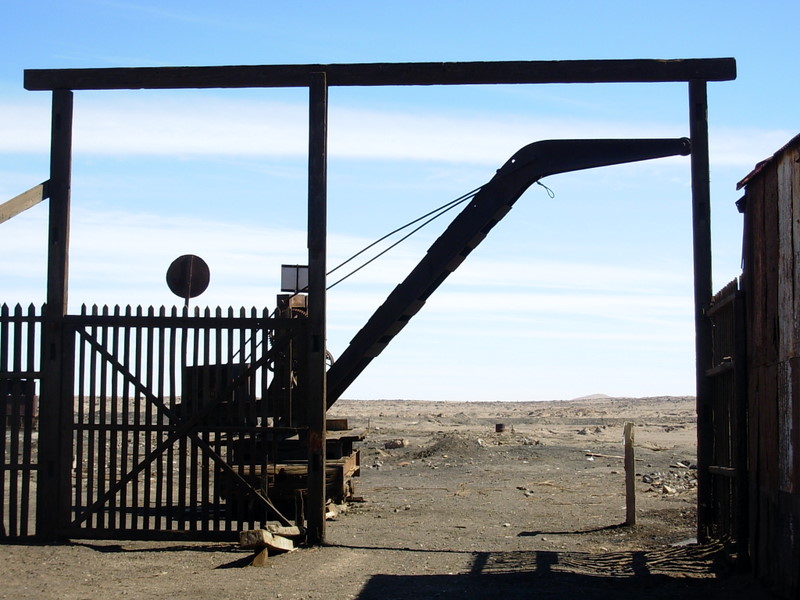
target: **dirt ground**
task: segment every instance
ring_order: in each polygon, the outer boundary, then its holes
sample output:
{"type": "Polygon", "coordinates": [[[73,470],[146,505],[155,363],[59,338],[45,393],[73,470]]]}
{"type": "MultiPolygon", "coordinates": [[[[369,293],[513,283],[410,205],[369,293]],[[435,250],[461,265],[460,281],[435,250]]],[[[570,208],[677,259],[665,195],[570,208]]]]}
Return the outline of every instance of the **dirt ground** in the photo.
{"type": "Polygon", "coordinates": [[[272,556],[265,567],[251,567],[252,553],[235,544],[75,540],[59,545],[1,545],[2,583],[0,597],[18,599],[82,599],[117,597],[171,599],[270,598],[299,599],[488,598],[605,598],[757,599],[773,597],[730,566],[720,549],[695,544],[695,439],[694,406],[692,398],[619,399],[599,397],[559,402],[509,403],[472,403],[397,401],[339,401],[330,414],[349,418],[351,426],[369,431],[361,447],[362,474],[356,481],[356,501],[327,523],[326,545],[272,556]],[[622,436],[625,421],[635,422],[637,525],[626,527],[622,436]]]}

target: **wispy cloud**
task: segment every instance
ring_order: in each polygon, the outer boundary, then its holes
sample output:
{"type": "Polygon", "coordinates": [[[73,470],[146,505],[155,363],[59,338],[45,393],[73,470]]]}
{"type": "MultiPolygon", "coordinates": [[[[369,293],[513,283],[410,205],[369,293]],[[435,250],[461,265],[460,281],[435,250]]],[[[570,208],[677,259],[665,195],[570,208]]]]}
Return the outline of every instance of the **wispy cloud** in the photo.
{"type": "MultiPolygon", "coordinates": [[[[76,152],[109,155],[190,156],[205,155],[228,156],[304,156],[307,149],[307,109],[304,103],[266,99],[260,102],[251,96],[226,98],[208,94],[148,94],[141,96],[117,93],[111,100],[94,95],[76,101],[74,143],[76,152]]],[[[330,110],[330,153],[333,158],[414,160],[494,165],[527,143],[544,138],[675,137],[685,134],[682,124],[600,121],[553,116],[539,118],[520,114],[495,115],[468,113],[357,108],[333,103],[330,110]]],[[[49,144],[49,115],[47,106],[39,101],[29,104],[0,104],[0,152],[46,152],[49,144]]],[[[711,131],[711,159],[715,165],[750,167],[792,137],[788,131],[723,128],[711,131]]]]}

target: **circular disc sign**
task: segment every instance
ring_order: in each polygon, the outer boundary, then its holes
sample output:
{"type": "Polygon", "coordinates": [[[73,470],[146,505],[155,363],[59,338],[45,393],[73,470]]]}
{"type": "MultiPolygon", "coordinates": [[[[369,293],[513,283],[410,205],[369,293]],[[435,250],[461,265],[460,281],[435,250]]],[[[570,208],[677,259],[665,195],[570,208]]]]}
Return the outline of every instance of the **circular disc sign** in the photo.
{"type": "Polygon", "coordinates": [[[194,255],[183,255],[174,260],[168,268],[166,279],[169,289],[178,296],[187,299],[197,297],[207,289],[210,281],[210,271],[208,266],[202,258],[194,255]]]}

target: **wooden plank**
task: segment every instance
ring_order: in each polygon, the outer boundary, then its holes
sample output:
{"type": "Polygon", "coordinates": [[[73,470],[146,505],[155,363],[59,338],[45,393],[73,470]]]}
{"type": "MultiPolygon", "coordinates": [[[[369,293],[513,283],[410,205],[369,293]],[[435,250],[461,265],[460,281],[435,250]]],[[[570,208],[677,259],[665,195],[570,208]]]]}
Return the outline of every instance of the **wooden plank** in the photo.
{"type": "Polygon", "coordinates": [[[17,196],[1,204],[0,205],[0,223],[5,222],[24,211],[36,205],[48,197],[47,186],[48,182],[44,182],[17,196]]]}
{"type": "Polygon", "coordinates": [[[795,452],[788,457],[792,464],[787,465],[791,472],[791,488],[794,494],[800,485],[800,457],[796,449],[800,448],[800,357],[796,357],[789,360],[790,366],[791,379],[789,383],[791,391],[791,400],[787,405],[787,410],[790,414],[787,420],[789,429],[790,438],[789,443],[795,452]]]}
{"type": "Polygon", "coordinates": [[[711,474],[720,476],[728,478],[736,478],[736,471],[734,468],[714,465],[709,465],[708,469],[711,474]]]}
{"type": "Polygon", "coordinates": [[[747,207],[745,215],[745,229],[750,235],[745,239],[746,250],[744,274],[745,293],[748,304],[747,308],[748,314],[747,336],[750,354],[748,360],[753,366],[760,366],[764,364],[763,359],[765,304],[766,299],[764,291],[765,282],[764,227],[764,208],[763,179],[759,178],[748,184],[746,195],[747,201],[747,207]]]}
{"type": "MultiPolygon", "coordinates": [[[[118,327],[111,327],[111,336],[110,353],[114,360],[111,366],[110,412],[104,422],[110,425],[117,425],[119,416],[119,387],[120,374],[118,369],[119,359],[119,347],[120,331],[118,327]]],[[[123,472],[118,463],[118,453],[120,433],[116,427],[107,427],[110,437],[109,452],[109,482],[112,486],[116,481],[118,474],[123,472]]],[[[109,528],[121,528],[120,520],[124,512],[120,510],[117,501],[119,497],[115,496],[109,500],[109,528]]],[[[120,308],[117,304],[113,311],[113,315],[118,317],[120,313],[120,308]]]]}
{"type": "Polygon", "coordinates": [[[764,240],[763,244],[765,284],[764,344],[762,348],[764,364],[775,365],[779,359],[779,323],[778,316],[780,279],[779,278],[779,264],[780,260],[779,243],[780,236],[778,214],[778,192],[777,169],[776,165],[771,165],[761,172],[764,183],[763,193],[764,197],[764,240]]]}
{"type": "Polygon", "coordinates": [[[784,154],[776,164],[776,178],[778,233],[777,239],[778,247],[778,273],[777,308],[776,313],[778,337],[778,361],[787,361],[790,357],[797,356],[798,342],[795,328],[796,308],[794,288],[795,284],[795,270],[794,261],[795,255],[793,235],[795,231],[792,196],[792,174],[795,166],[789,162],[790,155],[784,154]]]}
{"type": "MultiPolygon", "coordinates": [[[[792,235],[793,272],[791,276],[791,280],[795,289],[800,283],[800,147],[795,146],[787,150],[784,159],[790,167],[790,180],[787,184],[789,191],[792,210],[791,237],[792,235]]],[[[800,314],[793,310],[794,318],[792,325],[792,336],[794,340],[794,353],[790,358],[800,356],[800,314]]]]}
{"type": "Polygon", "coordinates": [[[777,368],[778,379],[777,384],[777,471],[778,488],[782,491],[791,493],[793,489],[793,466],[795,459],[792,428],[793,388],[792,384],[793,376],[791,362],[787,360],[778,363],[777,368]]]}
{"type": "Polygon", "coordinates": [[[761,484],[764,489],[771,493],[778,489],[778,416],[778,365],[770,365],[765,368],[764,395],[762,396],[759,443],[761,447],[760,459],[762,468],[762,479],[761,484]]]}
{"type": "Polygon", "coordinates": [[[265,529],[256,529],[252,530],[244,530],[239,533],[239,543],[242,548],[268,548],[273,550],[286,552],[295,550],[294,542],[291,540],[282,536],[273,534],[269,531],[265,529]]]}
{"type": "Polygon", "coordinates": [[[736,63],[734,58],[711,58],[703,59],[654,60],[650,59],[539,61],[465,62],[391,63],[276,65],[75,69],[41,69],[25,70],[24,85],[27,90],[152,89],[290,87],[308,87],[313,73],[325,73],[330,86],[439,85],[483,84],[637,82],[718,81],[733,80],[736,76],[736,63]]]}

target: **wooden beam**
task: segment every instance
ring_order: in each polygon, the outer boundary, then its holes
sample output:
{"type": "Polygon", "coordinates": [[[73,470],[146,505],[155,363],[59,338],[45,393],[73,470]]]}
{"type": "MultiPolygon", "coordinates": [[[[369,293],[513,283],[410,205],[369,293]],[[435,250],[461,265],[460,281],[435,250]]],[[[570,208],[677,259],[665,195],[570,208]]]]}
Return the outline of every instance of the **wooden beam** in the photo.
{"type": "Polygon", "coordinates": [[[692,198],[695,339],[697,434],[698,489],[697,494],[697,536],[700,543],[708,541],[712,523],[711,488],[712,483],[708,468],[712,461],[714,428],[712,406],[712,389],[707,371],[713,364],[713,335],[711,322],[706,313],[713,298],[710,196],[710,165],[709,158],[707,85],[705,81],[689,81],[689,101],[690,135],[692,144],[691,165],[692,198]]]}
{"type": "Polygon", "coordinates": [[[309,158],[308,203],[309,313],[309,339],[307,356],[308,464],[308,495],[305,511],[308,543],[322,544],[325,538],[326,506],[326,423],[327,397],[325,356],[326,352],[326,276],[327,220],[327,135],[328,91],[325,72],[312,74],[309,80],[309,158]]]}
{"type": "Polygon", "coordinates": [[[44,182],[0,205],[0,223],[7,221],[24,211],[36,205],[48,197],[48,193],[47,188],[48,182],[44,182]]]}
{"type": "Polygon", "coordinates": [[[72,424],[73,418],[74,335],[70,336],[63,325],[67,309],[72,141],[73,107],[73,93],[68,90],[57,90],[53,92],[52,105],[49,200],[47,299],[42,333],[41,362],[42,377],[40,399],[39,444],[39,465],[37,496],[37,536],[49,542],[57,538],[59,529],[68,523],[71,509],[72,424]]]}
{"type": "Polygon", "coordinates": [[[328,86],[446,85],[481,84],[656,82],[672,82],[693,80],[716,81],[731,80],[736,78],[736,64],[733,58],[661,60],[649,59],[541,61],[391,63],[214,66],[190,67],[149,67],[81,69],[27,69],[24,74],[24,87],[29,90],[174,89],[203,88],[307,87],[312,73],[325,73],[328,86]]]}

